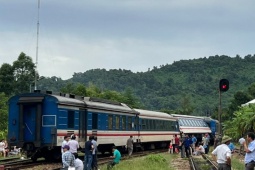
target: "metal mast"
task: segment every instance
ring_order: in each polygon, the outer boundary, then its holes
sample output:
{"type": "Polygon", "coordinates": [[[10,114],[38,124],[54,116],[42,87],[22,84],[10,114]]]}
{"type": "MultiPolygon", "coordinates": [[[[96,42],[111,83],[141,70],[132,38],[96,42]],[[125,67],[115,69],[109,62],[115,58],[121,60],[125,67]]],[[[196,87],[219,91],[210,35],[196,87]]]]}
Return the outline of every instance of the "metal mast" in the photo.
{"type": "Polygon", "coordinates": [[[35,70],[35,75],[34,86],[34,90],[37,90],[37,78],[38,80],[37,76],[38,72],[37,66],[38,68],[38,53],[39,39],[39,18],[40,14],[39,16],[40,12],[39,14],[40,10],[40,0],[38,0],[38,6],[37,21],[37,34],[36,49],[36,55],[35,70]]]}

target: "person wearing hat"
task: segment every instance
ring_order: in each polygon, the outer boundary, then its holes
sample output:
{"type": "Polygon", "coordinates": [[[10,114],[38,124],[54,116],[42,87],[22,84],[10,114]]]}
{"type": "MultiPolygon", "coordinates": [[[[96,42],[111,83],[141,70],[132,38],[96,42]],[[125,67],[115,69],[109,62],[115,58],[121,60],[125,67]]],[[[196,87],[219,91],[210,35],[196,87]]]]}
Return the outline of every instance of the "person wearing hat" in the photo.
{"type": "Polygon", "coordinates": [[[247,142],[243,142],[244,149],[246,153],[244,161],[245,163],[245,170],[253,170],[255,166],[255,139],[254,141],[255,137],[255,134],[253,132],[249,132],[247,135],[247,139],[246,139],[249,144],[248,143],[248,147],[246,143],[247,142]]]}
{"type": "Polygon", "coordinates": [[[74,167],[74,162],[75,158],[73,154],[69,151],[70,147],[67,145],[66,144],[63,148],[64,153],[62,154],[62,158],[63,168],[61,169],[68,169],[70,167],[74,167]]]}
{"type": "Polygon", "coordinates": [[[228,146],[229,145],[231,140],[233,139],[228,136],[223,136],[222,140],[222,144],[218,146],[212,151],[212,155],[215,161],[217,161],[218,165],[218,170],[231,170],[231,151],[228,146]],[[217,160],[216,158],[217,156],[217,160]]]}

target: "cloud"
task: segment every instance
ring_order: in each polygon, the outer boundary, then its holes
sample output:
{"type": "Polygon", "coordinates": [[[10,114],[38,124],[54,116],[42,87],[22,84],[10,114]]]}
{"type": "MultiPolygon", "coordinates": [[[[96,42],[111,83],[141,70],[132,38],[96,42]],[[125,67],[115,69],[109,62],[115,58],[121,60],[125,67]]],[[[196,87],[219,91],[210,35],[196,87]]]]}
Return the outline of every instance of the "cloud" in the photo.
{"type": "MultiPolygon", "coordinates": [[[[41,0],[40,17],[39,52],[38,68],[40,75],[47,76],[59,76],[65,79],[70,78],[74,72],[85,72],[86,70],[98,68],[113,69],[126,69],[134,71],[146,71],[154,66],[158,66],[162,65],[183,59],[189,59],[212,56],[216,54],[234,56],[238,54],[242,56],[254,53],[253,42],[255,35],[254,30],[255,28],[253,7],[255,2],[251,0],[243,1],[233,1],[229,0],[223,1],[185,0],[129,0],[121,1],[117,0],[79,1],[72,3],[66,0],[59,1],[53,0],[41,0]]],[[[2,62],[12,63],[18,56],[23,51],[35,61],[36,45],[37,1],[31,0],[20,1],[16,0],[10,1],[1,1],[0,12],[0,58],[2,62]]]]}

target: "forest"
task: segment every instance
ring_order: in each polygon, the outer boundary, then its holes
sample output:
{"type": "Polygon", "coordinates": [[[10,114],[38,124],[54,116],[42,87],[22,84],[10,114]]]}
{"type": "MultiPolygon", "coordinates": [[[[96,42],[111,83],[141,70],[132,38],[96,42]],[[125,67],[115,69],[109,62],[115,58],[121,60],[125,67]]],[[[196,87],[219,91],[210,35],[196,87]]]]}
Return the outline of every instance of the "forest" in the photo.
{"type": "MultiPolygon", "coordinates": [[[[108,70],[104,69],[98,69],[88,70],[82,73],[74,73],[72,77],[67,80],[63,80],[59,77],[54,76],[50,77],[45,77],[38,73],[37,88],[43,91],[50,90],[54,93],[64,92],[84,96],[98,97],[126,103],[132,107],[150,110],[157,110],[172,113],[207,116],[211,116],[217,119],[218,108],[219,104],[219,81],[224,78],[229,80],[230,84],[229,90],[221,94],[223,111],[222,114],[223,120],[230,122],[238,117],[241,105],[255,98],[255,55],[248,55],[244,57],[237,55],[233,57],[222,55],[220,56],[216,55],[197,59],[176,61],[171,64],[165,64],[158,67],[155,65],[152,69],[148,68],[148,71],[135,73],[129,70],[117,69],[108,70]]],[[[35,66],[31,58],[22,52],[18,57],[18,59],[11,64],[7,63],[2,64],[0,71],[0,101],[1,99],[0,108],[1,114],[7,115],[7,101],[10,96],[18,94],[32,91],[34,84],[35,66]]],[[[0,122],[1,129],[7,126],[7,118],[0,122]]],[[[248,127],[242,127],[243,131],[237,133],[244,133],[248,127]]],[[[248,128],[252,130],[253,126],[248,128]]]]}

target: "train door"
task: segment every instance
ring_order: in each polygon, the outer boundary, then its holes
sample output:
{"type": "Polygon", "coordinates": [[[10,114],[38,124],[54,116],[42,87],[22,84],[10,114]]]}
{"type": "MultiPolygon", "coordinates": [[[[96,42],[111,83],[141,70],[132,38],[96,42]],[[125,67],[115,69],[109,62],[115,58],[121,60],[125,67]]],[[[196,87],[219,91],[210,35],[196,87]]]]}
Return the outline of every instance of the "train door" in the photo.
{"type": "Polygon", "coordinates": [[[27,142],[33,142],[35,141],[36,133],[36,105],[24,105],[23,111],[24,129],[24,141],[27,142]]]}
{"type": "Polygon", "coordinates": [[[79,113],[79,141],[82,142],[87,141],[87,110],[80,110],[79,113]]]}
{"type": "Polygon", "coordinates": [[[98,126],[98,114],[96,113],[92,113],[92,134],[93,136],[97,136],[98,126]]]}

